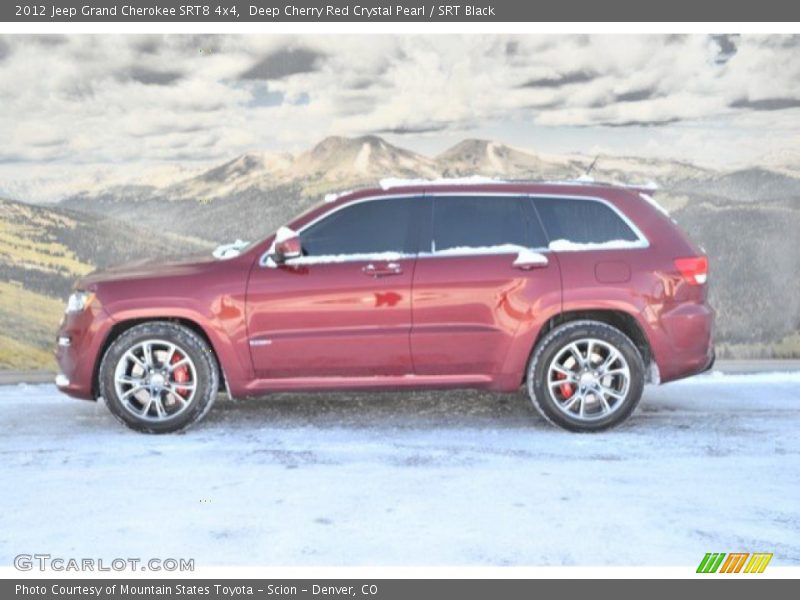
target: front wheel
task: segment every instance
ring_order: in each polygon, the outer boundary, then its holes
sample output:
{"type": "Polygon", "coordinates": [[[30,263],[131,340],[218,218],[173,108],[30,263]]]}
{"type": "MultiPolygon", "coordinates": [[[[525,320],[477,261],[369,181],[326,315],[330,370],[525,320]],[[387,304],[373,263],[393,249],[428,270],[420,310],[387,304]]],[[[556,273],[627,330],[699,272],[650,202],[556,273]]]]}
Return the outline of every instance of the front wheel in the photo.
{"type": "Polygon", "coordinates": [[[571,431],[588,432],[604,430],[618,425],[630,416],[640,400],[644,384],[644,365],[640,352],[630,339],[618,329],[605,323],[593,321],[573,321],[552,330],[537,346],[530,361],[527,376],[528,393],[539,413],[551,423],[571,431]]]}
{"type": "Polygon", "coordinates": [[[105,354],[99,370],[99,389],[111,413],[128,427],[145,433],[167,433],[184,429],[200,419],[208,412],[216,397],[218,389],[218,378],[216,361],[205,341],[192,330],[172,322],[148,322],[133,327],[122,334],[111,344],[105,354]]]}

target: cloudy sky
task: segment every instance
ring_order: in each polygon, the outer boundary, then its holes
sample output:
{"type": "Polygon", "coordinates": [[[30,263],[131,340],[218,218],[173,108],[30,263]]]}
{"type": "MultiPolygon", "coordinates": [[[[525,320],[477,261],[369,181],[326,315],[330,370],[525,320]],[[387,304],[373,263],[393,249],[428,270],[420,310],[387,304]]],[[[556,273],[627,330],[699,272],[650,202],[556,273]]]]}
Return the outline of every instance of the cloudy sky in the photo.
{"type": "Polygon", "coordinates": [[[46,178],[79,186],[110,173],[122,178],[218,162],[252,150],[300,151],[328,135],[378,134],[405,147],[433,155],[465,137],[488,138],[546,153],[578,152],[673,157],[721,167],[797,158],[800,139],[800,38],[788,36],[471,35],[465,36],[342,35],[338,36],[130,36],[122,35],[18,36],[0,36],[0,190],[46,178]]]}

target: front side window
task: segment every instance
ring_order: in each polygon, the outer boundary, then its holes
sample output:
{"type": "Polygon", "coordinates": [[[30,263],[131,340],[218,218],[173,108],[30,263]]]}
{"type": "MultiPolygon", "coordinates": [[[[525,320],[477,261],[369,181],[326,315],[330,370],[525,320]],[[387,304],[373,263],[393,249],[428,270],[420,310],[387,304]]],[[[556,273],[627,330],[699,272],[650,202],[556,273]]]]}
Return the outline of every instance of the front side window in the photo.
{"type": "Polygon", "coordinates": [[[550,241],[563,240],[570,242],[584,244],[600,244],[616,241],[635,242],[640,239],[627,223],[610,207],[600,202],[592,200],[561,198],[535,198],[534,202],[550,241]]]}
{"type": "Polygon", "coordinates": [[[365,201],[347,206],[334,212],[306,229],[300,235],[304,256],[332,256],[370,254],[392,252],[407,254],[415,252],[411,219],[413,204],[421,200],[413,198],[390,198],[365,201]]]}
{"type": "Polygon", "coordinates": [[[476,249],[512,245],[526,247],[544,245],[544,240],[530,240],[527,215],[522,197],[504,196],[491,197],[487,196],[459,197],[442,196],[434,198],[433,221],[433,240],[436,253],[461,249],[476,249]]]}

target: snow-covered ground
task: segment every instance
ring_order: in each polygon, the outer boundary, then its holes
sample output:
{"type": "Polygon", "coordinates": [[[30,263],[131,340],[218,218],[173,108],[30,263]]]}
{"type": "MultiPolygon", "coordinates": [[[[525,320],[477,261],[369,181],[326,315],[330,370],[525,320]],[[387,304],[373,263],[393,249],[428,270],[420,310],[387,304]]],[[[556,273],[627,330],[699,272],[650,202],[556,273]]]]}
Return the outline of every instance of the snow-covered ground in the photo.
{"type": "Polygon", "coordinates": [[[68,557],[195,557],[197,567],[228,564],[315,565],[696,565],[706,552],[765,551],[776,554],[772,564],[798,565],[800,554],[800,373],[712,375],[646,390],[642,404],[626,426],[600,435],[574,435],[546,426],[523,397],[460,391],[408,394],[279,395],[267,399],[236,403],[221,399],[203,423],[182,435],[149,436],[126,431],[100,405],[64,398],[50,385],[0,386],[0,565],[9,565],[15,554],[41,552],[68,557]]]}

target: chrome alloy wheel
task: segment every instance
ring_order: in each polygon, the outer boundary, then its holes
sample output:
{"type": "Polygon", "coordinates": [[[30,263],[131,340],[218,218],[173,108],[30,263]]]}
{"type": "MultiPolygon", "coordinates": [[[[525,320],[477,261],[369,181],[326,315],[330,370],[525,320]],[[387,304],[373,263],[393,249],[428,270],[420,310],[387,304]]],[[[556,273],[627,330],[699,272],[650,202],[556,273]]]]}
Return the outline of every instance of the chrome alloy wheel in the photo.
{"type": "Polygon", "coordinates": [[[593,421],[604,418],[615,412],[624,404],[630,388],[631,375],[628,363],[621,352],[608,342],[593,338],[586,338],[569,343],[556,353],[549,366],[547,377],[547,386],[549,393],[557,408],[563,413],[574,420],[585,421],[593,421]]]}
{"type": "Polygon", "coordinates": [[[114,378],[115,391],[123,407],[138,419],[154,422],[164,421],[180,414],[188,408],[194,398],[197,386],[197,372],[193,362],[185,351],[174,343],[162,340],[145,340],[129,348],[119,360],[116,366],[114,378]]]}

